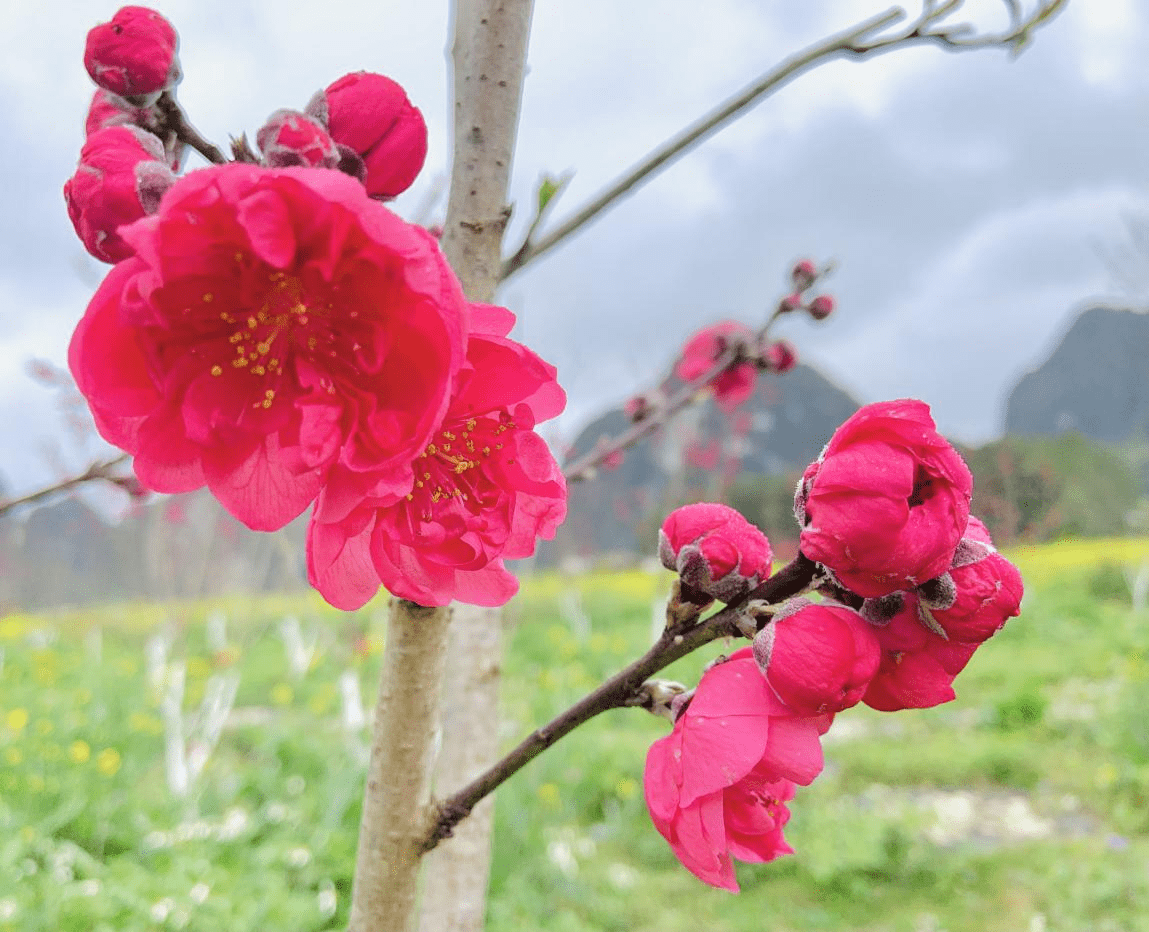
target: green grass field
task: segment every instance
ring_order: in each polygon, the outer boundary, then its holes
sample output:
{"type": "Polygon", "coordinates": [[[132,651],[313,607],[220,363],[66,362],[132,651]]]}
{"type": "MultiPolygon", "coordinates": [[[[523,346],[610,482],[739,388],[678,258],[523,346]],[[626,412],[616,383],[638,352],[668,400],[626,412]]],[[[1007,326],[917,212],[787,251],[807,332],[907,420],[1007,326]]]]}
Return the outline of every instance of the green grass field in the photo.
{"type": "MultiPolygon", "coordinates": [[[[643,712],[622,710],[602,716],[530,765],[500,791],[488,928],[494,932],[662,932],[758,930],[989,930],[1149,930],[1149,610],[1133,611],[1121,570],[1149,558],[1149,540],[1062,544],[1014,553],[1029,583],[1023,615],[983,648],[957,682],[958,701],[933,710],[889,715],[856,708],[841,715],[826,741],[827,772],[794,800],[788,838],[798,854],[769,865],[739,867],[740,897],[707,888],[682,869],[648,821],[640,787],[645,750],[668,726],[643,712]]],[[[113,607],[83,614],[0,618],[0,930],[341,930],[346,920],[366,735],[344,724],[344,690],[356,679],[370,708],[383,637],[383,600],[352,616],[341,616],[311,598],[207,605],[113,607]],[[179,669],[184,672],[182,749],[188,761],[207,760],[181,798],[168,785],[164,734],[179,669]],[[293,672],[279,627],[286,613],[297,615],[312,658],[293,672]],[[213,748],[208,707],[234,687],[234,707],[213,748]],[[169,632],[167,657],[149,660],[147,644],[161,629],[169,632]],[[220,610],[227,616],[227,645],[204,622],[220,610]]],[[[651,602],[669,580],[633,574],[531,579],[513,609],[503,700],[504,736],[508,745],[644,649],[651,636],[651,602]],[[587,631],[566,621],[560,605],[574,586],[591,621],[587,631]]],[[[687,683],[724,645],[715,645],[667,672],[687,683]]]]}

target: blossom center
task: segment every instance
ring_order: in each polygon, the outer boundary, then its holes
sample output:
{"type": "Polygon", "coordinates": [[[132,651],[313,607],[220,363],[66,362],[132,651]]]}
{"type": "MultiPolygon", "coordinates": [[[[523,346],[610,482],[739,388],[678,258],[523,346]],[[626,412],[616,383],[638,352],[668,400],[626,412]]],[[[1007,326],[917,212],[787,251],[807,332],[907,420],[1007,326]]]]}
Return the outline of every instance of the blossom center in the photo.
{"type": "Polygon", "coordinates": [[[481,510],[488,495],[485,464],[505,448],[506,433],[515,428],[514,422],[502,414],[498,419],[487,417],[471,418],[453,423],[450,428],[441,431],[420,455],[415,464],[415,485],[406,499],[413,504],[422,520],[430,522],[439,511],[463,509],[474,512],[481,510]]]}
{"type": "MultiPolygon", "coordinates": [[[[249,292],[250,298],[232,309],[220,311],[217,318],[224,323],[228,344],[234,349],[234,356],[211,367],[212,376],[222,376],[226,364],[237,370],[245,370],[256,378],[283,376],[285,364],[296,346],[314,354],[322,340],[329,355],[335,356],[330,325],[331,303],[307,292],[299,276],[277,271],[266,271],[262,277],[258,275],[249,292]]],[[[275,396],[275,388],[268,388],[255,406],[270,407],[275,396]]],[[[212,292],[202,294],[202,304],[209,307],[216,299],[212,292]]],[[[243,255],[236,254],[237,262],[243,262],[243,255]]],[[[335,391],[332,384],[327,391],[335,391]]]]}
{"type": "Polygon", "coordinates": [[[910,508],[919,507],[932,498],[935,492],[935,478],[928,473],[922,465],[918,464],[915,469],[912,493],[906,500],[910,508]]]}

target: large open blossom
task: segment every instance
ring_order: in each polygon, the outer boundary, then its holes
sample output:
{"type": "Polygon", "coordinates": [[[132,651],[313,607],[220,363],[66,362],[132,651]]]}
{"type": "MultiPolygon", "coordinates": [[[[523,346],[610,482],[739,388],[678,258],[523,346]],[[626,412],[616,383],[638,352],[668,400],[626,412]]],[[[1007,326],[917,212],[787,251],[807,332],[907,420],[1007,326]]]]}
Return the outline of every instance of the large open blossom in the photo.
{"type": "Polygon", "coordinates": [[[269,530],[283,526],[313,502],[328,471],[337,464],[350,476],[370,472],[372,486],[405,495],[414,483],[412,463],[438,430],[464,355],[467,308],[461,289],[432,238],[369,198],[359,183],[335,170],[293,168],[275,170],[235,163],[192,172],[168,191],[157,213],[119,231],[136,254],[114,267],[96,293],[71,340],[71,369],[104,438],[134,455],[137,475],[150,490],[181,493],[206,485],[235,517],[254,529],[269,530]]]}
{"type": "Polygon", "coordinates": [[[917,400],[907,399],[866,405],[837,429],[820,458],[808,467],[798,487],[794,509],[801,527],[801,553],[827,567],[845,587],[864,597],[878,597],[917,586],[947,571],[965,530],[972,491],[972,476],[960,456],[936,430],[927,405],[917,400]]]}
{"type": "Polygon", "coordinates": [[[763,678],[749,648],[742,649],[704,674],[689,705],[679,716],[671,734],[655,742],[648,753],[644,777],[645,796],[652,820],[683,865],[707,884],[737,892],[732,857],[746,862],[764,862],[791,851],[781,834],[789,815],[785,804],[794,794],[794,784],[808,785],[822,770],[823,760],[819,735],[827,729],[833,716],[799,717],[779,700],[763,678]]]}
{"type": "Polygon", "coordinates": [[[358,608],[372,597],[381,583],[393,594],[426,605],[445,605],[453,599],[483,606],[502,605],[517,592],[517,582],[502,561],[530,556],[538,538],[550,538],[566,514],[566,487],[560,469],[542,438],[533,429],[536,423],[559,414],[566,401],[553,367],[507,336],[515,317],[503,308],[473,304],[466,363],[444,421],[416,460],[414,487],[403,496],[386,487],[361,492],[346,484],[345,469],[336,468],[317,504],[307,535],[310,581],[331,604],[344,609],[358,608]]]}

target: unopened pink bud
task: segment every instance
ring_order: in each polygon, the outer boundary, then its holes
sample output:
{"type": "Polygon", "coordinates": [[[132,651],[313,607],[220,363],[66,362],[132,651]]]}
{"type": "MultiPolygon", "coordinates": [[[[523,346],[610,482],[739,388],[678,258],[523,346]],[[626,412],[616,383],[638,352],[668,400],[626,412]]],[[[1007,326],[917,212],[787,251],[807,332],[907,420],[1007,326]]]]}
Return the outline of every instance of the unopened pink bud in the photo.
{"type": "Polygon", "coordinates": [[[811,259],[802,259],[796,263],[791,272],[791,278],[796,288],[799,292],[803,291],[813,283],[817,276],[817,270],[815,265],[811,259]]]}
{"type": "Polygon", "coordinates": [[[422,114],[410,102],[403,88],[396,82],[382,75],[362,71],[346,75],[315,95],[307,105],[306,113],[324,126],[335,141],[357,153],[365,167],[365,183],[369,195],[382,199],[393,198],[409,187],[423,166],[427,150],[427,130],[422,114]]]}
{"type": "Polygon", "coordinates": [[[172,25],[159,13],[146,7],[126,6],[117,11],[110,22],[98,25],[88,32],[84,56],[85,67],[95,84],[137,106],[153,103],[163,91],[175,86],[182,76],[177,55],[178,37],[172,25]]]}
{"type": "Polygon", "coordinates": [[[85,122],[85,135],[89,136],[98,131],[112,126],[133,124],[140,125],[150,116],[151,112],[148,108],[133,108],[120,98],[101,88],[94,93],[85,122]]]}
{"type": "Polygon", "coordinates": [[[755,658],[774,692],[784,703],[801,716],[839,712],[859,702],[879,667],[881,656],[879,643],[869,624],[853,609],[833,602],[813,603],[806,599],[795,599],[775,615],[774,620],[756,636],[753,647],[755,658]]]}
{"type": "Polygon", "coordinates": [[[778,313],[788,313],[797,310],[803,306],[803,299],[800,293],[793,293],[781,299],[778,306],[778,313]]]}
{"type": "Polygon", "coordinates": [[[341,157],[334,140],[319,122],[303,113],[288,109],[281,109],[274,112],[256,134],[256,141],[262,153],[265,164],[274,169],[295,166],[330,168],[338,167],[341,157]]]}
{"type": "Polygon", "coordinates": [[[638,395],[628,400],[624,405],[624,413],[633,422],[638,422],[650,418],[660,407],[665,402],[660,392],[656,391],[638,395]]]}
{"type": "Polygon", "coordinates": [[[717,503],[699,503],[682,507],[670,513],[659,532],[659,557],[664,566],[679,573],[682,582],[725,603],[741,596],[770,576],[772,565],[772,554],[769,542],[763,533],[732,508],[717,503]]]}
{"type": "Polygon", "coordinates": [[[814,320],[822,320],[828,317],[835,310],[835,302],[832,296],[828,295],[819,295],[813,299],[807,307],[807,311],[814,320]]]}
{"type": "Polygon", "coordinates": [[[792,344],[785,340],[778,340],[765,347],[760,354],[760,364],[765,370],[780,374],[784,374],[793,369],[797,362],[797,353],[792,344]]]}
{"type": "Polygon", "coordinates": [[[134,126],[115,126],[93,133],[83,147],[77,171],[63,187],[69,214],[77,233],[90,254],[104,262],[115,263],[133,254],[132,249],[118,236],[117,229],[156,211],[166,190],[175,182],[175,176],[167,164],[163,146],[158,138],[134,126]]]}

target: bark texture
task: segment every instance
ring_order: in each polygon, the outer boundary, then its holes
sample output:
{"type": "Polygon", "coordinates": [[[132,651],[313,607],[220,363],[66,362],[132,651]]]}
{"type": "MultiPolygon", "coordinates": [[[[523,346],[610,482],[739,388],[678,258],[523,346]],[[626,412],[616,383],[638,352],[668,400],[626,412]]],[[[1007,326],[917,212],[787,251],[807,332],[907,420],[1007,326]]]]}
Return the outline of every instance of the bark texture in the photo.
{"type": "Polygon", "coordinates": [[[439,692],[446,656],[450,608],[426,608],[398,598],[392,600],[387,628],[382,675],[375,712],[372,746],[359,833],[349,932],[410,932],[414,927],[422,840],[429,820],[428,804],[439,706],[439,692]]]}
{"type": "MultiPolygon", "coordinates": [[[[442,703],[443,744],[438,763],[436,782],[437,796],[452,793],[475,779],[497,759],[499,750],[498,709],[502,651],[502,610],[456,604],[451,627],[451,640],[461,648],[450,653],[442,703]]],[[[485,904],[491,860],[494,801],[493,794],[474,807],[470,815],[455,828],[452,837],[426,855],[420,932],[480,932],[484,925],[485,904]]]]}
{"type": "MultiPolygon", "coordinates": [[[[510,213],[507,191],[516,137],[533,0],[455,0],[452,53],[454,146],[451,183],[442,247],[469,300],[486,303],[494,300],[501,269],[503,236],[510,213]]],[[[450,637],[460,649],[453,651],[444,698],[444,740],[436,782],[439,794],[451,793],[471,781],[498,757],[498,694],[502,652],[502,611],[459,606],[450,637]]],[[[478,806],[449,839],[428,857],[420,932],[477,932],[483,928],[490,863],[493,798],[478,806]]]]}

